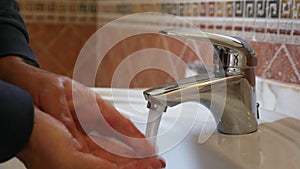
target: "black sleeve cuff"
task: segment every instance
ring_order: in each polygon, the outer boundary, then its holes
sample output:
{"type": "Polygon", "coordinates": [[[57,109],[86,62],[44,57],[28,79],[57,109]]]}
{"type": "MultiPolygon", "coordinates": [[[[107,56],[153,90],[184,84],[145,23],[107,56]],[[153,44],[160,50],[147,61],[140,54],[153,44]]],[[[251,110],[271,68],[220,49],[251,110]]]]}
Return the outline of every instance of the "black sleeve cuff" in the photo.
{"type": "Polygon", "coordinates": [[[19,56],[30,62],[33,66],[39,67],[38,62],[31,48],[27,42],[25,37],[24,37],[23,33],[16,28],[10,25],[4,25],[0,23],[0,57],[11,56],[19,56]]]}
{"type": "Polygon", "coordinates": [[[24,22],[20,14],[19,13],[19,8],[17,2],[14,0],[1,0],[0,3],[0,57],[8,56],[12,55],[19,56],[30,62],[33,66],[39,67],[38,61],[37,60],[29,44],[29,38],[27,30],[24,22]]]}
{"type": "Polygon", "coordinates": [[[4,82],[0,80],[0,129],[1,133],[0,144],[0,162],[6,161],[18,154],[29,140],[32,131],[34,120],[34,111],[33,102],[31,96],[25,91],[17,87],[4,82]]]}

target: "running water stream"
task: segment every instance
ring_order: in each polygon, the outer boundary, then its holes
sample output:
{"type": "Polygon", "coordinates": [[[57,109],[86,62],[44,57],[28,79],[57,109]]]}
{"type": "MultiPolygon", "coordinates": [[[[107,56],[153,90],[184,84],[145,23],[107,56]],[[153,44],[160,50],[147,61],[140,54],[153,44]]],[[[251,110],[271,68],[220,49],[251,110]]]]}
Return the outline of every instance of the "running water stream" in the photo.
{"type": "Polygon", "coordinates": [[[160,123],[161,119],[163,113],[161,112],[149,109],[149,111],[147,123],[146,132],[146,136],[148,139],[150,143],[153,147],[156,147],[157,136],[160,123]]]}

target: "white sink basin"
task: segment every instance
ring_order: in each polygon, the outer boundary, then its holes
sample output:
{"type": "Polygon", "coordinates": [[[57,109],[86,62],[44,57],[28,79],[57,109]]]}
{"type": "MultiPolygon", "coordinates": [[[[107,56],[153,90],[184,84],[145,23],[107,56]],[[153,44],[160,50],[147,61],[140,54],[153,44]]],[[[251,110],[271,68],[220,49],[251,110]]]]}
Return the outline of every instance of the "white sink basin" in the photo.
{"type": "MultiPolygon", "coordinates": [[[[227,135],[221,134],[215,131],[216,125],[208,109],[196,103],[185,103],[172,108],[168,108],[167,113],[164,113],[162,118],[157,141],[159,155],[165,159],[167,164],[167,169],[280,169],[284,168],[293,169],[300,169],[300,120],[284,116],[278,113],[269,112],[264,110],[260,110],[259,130],[257,132],[245,135],[227,135]]],[[[102,98],[110,102],[123,114],[132,120],[141,131],[145,132],[148,110],[142,94],[143,89],[133,89],[135,90],[97,88],[92,90],[101,95],[102,98]]],[[[6,163],[0,165],[0,169],[22,169],[25,167],[14,159],[6,163]]]]}
{"type": "MultiPolygon", "coordinates": [[[[157,141],[159,155],[166,159],[168,169],[207,169],[209,168],[216,169],[280,169],[284,168],[295,169],[300,169],[300,121],[294,118],[290,118],[280,114],[264,110],[260,110],[259,128],[257,132],[245,135],[225,135],[215,131],[216,125],[208,109],[196,103],[185,103],[172,108],[168,108],[167,113],[164,113],[162,118],[157,141]]],[[[145,125],[147,118],[148,110],[142,94],[143,90],[105,89],[95,89],[103,98],[113,103],[120,112],[131,119],[143,133],[145,130],[145,125]]]]}
{"type": "MultiPolygon", "coordinates": [[[[167,113],[164,113],[162,117],[157,139],[158,153],[161,156],[166,160],[168,169],[203,169],[212,168],[233,169],[234,164],[230,161],[222,157],[223,156],[212,151],[204,144],[199,144],[206,141],[215,131],[216,125],[208,109],[201,105],[194,103],[185,103],[172,108],[168,108],[167,113]],[[200,137],[200,131],[202,134],[200,137]]],[[[93,89],[100,94],[102,98],[110,102],[124,115],[131,119],[140,130],[145,134],[148,112],[149,111],[146,107],[147,103],[142,95],[143,89],[134,90],[114,89],[93,89]]]]}

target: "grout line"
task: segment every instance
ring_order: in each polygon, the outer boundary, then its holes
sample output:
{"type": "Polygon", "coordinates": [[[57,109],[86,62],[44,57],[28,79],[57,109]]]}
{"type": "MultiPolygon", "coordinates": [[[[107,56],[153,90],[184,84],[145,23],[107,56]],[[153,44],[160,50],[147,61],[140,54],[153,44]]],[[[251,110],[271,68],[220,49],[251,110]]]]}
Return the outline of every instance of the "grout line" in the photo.
{"type": "Polygon", "coordinates": [[[59,38],[60,38],[63,33],[67,31],[68,26],[64,26],[61,30],[59,30],[57,34],[51,39],[48,41],[49,42],[44,45],[47,46],[47,48],[42,49],[41,51],[47,50],[49,53],[53,53],[50,51],[48,51],[48,47],[49,47],[51,45],[59,38]]]}
{"type": "Polygon", "coordinates": [[[271,60],[270,62],[264,70],[262,74],[263,78],[264,77],[266,73],[271,67],[274,61],[278,56],[280,52],[280,51],[283,47],[284,44],[280,44],[282,45],[279,47],[274,55],[274,56],[271,60]]]}
{"type": "Polygon", "coordinates": [[[286,46],[285,44],[283,47],[283,48],[290,63],[293,69],[295,74],[296,74],[299,81],[300,81],[300,74],[292,57],[291,56],[290,52],[289,51],[286,46]]]}

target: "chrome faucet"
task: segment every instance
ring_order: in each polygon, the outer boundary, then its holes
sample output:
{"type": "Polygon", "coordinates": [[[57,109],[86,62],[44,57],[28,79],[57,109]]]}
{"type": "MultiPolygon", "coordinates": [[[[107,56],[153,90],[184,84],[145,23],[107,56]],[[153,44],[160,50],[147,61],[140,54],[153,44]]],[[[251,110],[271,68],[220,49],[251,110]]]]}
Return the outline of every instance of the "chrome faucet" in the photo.
{"type": "Polygon", "coordinates": [[[145,98],[148,102],[147,107],[155,111],[166,112],[167,108],[189,101],[195,101],[207,107],[212,113],[217,124],[218,131],[225,134],[245,134],[255,132],[258,127],[257,121],[258,113],[258,107],[256,102],[255,87],[255,77],[254,68],[257,64],[256,54],[249,44],[242,39],[241,38],[233,37],[187,29],[170,29],[160,31],[160,33],[170,36],[192,39],[207,42],[207,41],[211,42],[215,49],[214,60],[214,67],[213,71],[186,78],[175,82],[158,87],[151,88],[143,92],[145,98]]]}

